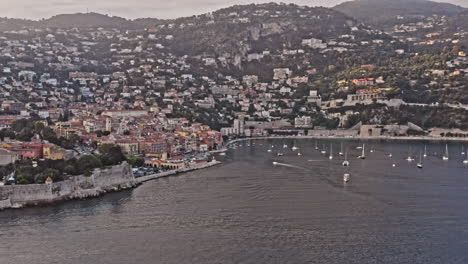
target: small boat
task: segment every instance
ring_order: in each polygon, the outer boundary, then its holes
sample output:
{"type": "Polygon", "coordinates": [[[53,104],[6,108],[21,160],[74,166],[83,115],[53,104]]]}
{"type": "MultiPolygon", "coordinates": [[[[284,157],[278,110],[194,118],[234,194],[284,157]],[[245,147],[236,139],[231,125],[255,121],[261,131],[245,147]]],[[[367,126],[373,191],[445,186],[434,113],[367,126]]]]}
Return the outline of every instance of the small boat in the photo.
{"type": "Polygon", "coordinates": [[[420,152],[420,159],[418,163],[417,162],[417,167],[421,169],[423,168],[422,159],[422,155],[420,152]]]}
{"type": "Polygon", "coordinates": [[[392,158],[393,156],[391,152],[390,154],[389,152],[388,157],[392,158]]]}
{"type": "Polygon", "coordinates": [[[222,152],[221,154],[220,152],[220,156],[226,156],[226,153],[222,152]]]}
{"type": "Polygon", "coordinates": [[[362,152],[360,156],[357,157],[360,159],[365,159],[366,158],[365,155],[365,144],[363,144],[362,148],[361,146],[362,152]]]}
{"type": "Polygon", "coordinates": [[[270,149],[268,149],[267,152],[269,152],[269,153],[273,151],[270,149]]]}
{"type": "Polygon", "coordinates": [[[294,144],[292,148],[293,152],[294,151],[298,150],[298,148],[295,143],[294,141],[294,144]]]}
{"type": "Polygon", "coordinates": [[[347,159],[347,151],[345,154],[345,159],[342,164],[344,167],[345,165],[345,167],[350,165],[350,163],[347,159]]]}
{"type": "Polygon", "coordinates": [[[299,151],[297,154],[298,156],[302,156],[302,155],[299,151]]]}
{"type": "Polygon", "coordinates": [[[332,160],[333,159],[333,155],[332,144],[330,144],[330,150],[329,159],[332,160]]]}
{"type": "Polygon", "coordinates": [[[326,154],[327,153],[325,149],[325,145],[323,145],[323,150],[322,148],[321,154],[326,154]]]}
{"type": "Polygon", "coordinates": [[[425,144],[424,148],[424,152],[423,157],[427,157],[427,147],[425,144]]]}
{"type": "Polygon", "coordinates": [[[363,148],[363,146],[357,146],[356,149],[358,150],[362,150],[363,148]]]}
{"type": "Polygon", "coordinates": [[[462,149],[461,154],[462,156],[466,154],[465,153],[464,145],[462,145],[462,149]]]}
{"type": "Polygon", "coordinates": [[[288,148],[288,146],[289,145],[285,144],[284,143],[283,148],[288,148]]]}
{"type": "Polygon", "coordinates": [[[343,176],[343,181],[346,183],[350,181],[350,174],[349,173],[345,173],[343,176]]]}
{"type": "Polygon", "coordinates": [[[278,162],[273,162],[274,167],[275,166],[278,165],[278,162]]]}
{"type": "Polygon", "coordinates": [[[466,164],[467,166],[468,162],[468,150],[466,153],[466,156],[464,160],[463,159],[463,164],[466,164]]]}
{"type": "Polygon", "coordinates": [[[283,156],[285,154],[281,153],[277,153],[277,156],[283,156]]]}
{"type": "Polygon", "coordinates": [[[449,144],[446,144],[446,148],[445,153],[442,158],[445,162],[446,161],[449,160],[448,145],[449,144]]]}
{"type": "Polygon", "coordinates": [[[339,156],[343,156],[344,155],[343,150],[343,143],[341,143],[341,148],[340,149],[339,156]]]}
{"type": "Polygon", "coordinates": [[[392,167],[396,167],[396,164],[394,163],[393,162],[392,167]]]}
{"type": "Polygon", "coordinates": [[[319,142],[315,141],[315,150],[319,150],[318,143],[319,142]]]}

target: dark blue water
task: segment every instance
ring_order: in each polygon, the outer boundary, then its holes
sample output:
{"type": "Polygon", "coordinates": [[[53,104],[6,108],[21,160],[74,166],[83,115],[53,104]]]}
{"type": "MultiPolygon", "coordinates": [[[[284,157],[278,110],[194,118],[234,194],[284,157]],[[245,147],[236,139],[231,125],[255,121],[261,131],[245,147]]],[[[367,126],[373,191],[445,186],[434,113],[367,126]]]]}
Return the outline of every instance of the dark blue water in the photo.
{"type": "MultiPolygon", "coordinates": [[[[428,144],[428,157],[423,160],[424,169],[415,168],[424,143],[390,143],[366,142],[367,160],[358,160],[357,141],[345,142],[351,164],[349,171],[345,170],[337,153],[340,149],[340,141],[333,141],[334,159],[330,160],[314,148],[314,140],[296,140],[299,151],[292,151],[293,140],[278,140],[243,143],[236,149],[232,149],[222,158],[224,165],[147,183],[134,190],[107,195],[101,198],[84,201],[74,201],[51,206],[30,208],[0,212],[0,263],[113,263],[360,263],[468,263],[468,166],[462,166],[461,144],[450,144],[450,161],[442,161],[441,156],[445,148],[444,144],[428,144]],[[351,181],[345,185],[342,179],[345,172],[351,173],[351,181]],[[410,163],[405,160],[409,154],[415,156],[416,161],[410,163]],[[275,156],[278,151],[284,152],[284,157],[275,156]],[[274,161],[287,165],[273,166],[274,161]],[[266,152],[274,144],[273,153],[266,152]],[[386,155],[393,152],[393,160],[386,155]],[[286,149],[282,148],[285,143],[290,146],[286,149]]],[[[323,144],[328,148],[331,141],[320,141],[319,146],[323,144]]]]}

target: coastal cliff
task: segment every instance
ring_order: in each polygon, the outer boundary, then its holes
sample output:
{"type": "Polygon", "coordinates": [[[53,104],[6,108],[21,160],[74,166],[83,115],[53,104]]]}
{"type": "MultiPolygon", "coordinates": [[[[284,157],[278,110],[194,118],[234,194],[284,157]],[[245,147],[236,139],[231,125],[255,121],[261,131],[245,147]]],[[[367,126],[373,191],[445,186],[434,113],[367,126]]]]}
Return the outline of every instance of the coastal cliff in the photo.
{"type": "Polygon", "coordinates": [[[4,186],[0,186],[0,209],[15,208],[20,208],[25,206],[41,204],[73,199],[82,199],[99,196],[105,193],[115,191],[132,188],[138,185],[130,167],[126,162],[107,169],[95,169],[91,176],[75,176],[61,182],[46,184],[14,185],[4,186]]]}

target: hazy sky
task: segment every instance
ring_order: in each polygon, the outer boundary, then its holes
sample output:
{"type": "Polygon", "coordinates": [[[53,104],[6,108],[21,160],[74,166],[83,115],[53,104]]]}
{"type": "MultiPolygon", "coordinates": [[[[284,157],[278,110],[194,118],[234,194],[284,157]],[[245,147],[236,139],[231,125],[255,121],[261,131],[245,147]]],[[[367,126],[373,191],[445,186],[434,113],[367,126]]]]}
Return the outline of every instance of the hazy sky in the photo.
{"type": "MultiPolygon", "coordinates": [[[[72,13],[91,11],[116,16],[120,16],[128,18],[148,17],[165,18],[173,18],[209,12],[221,8],[230,6],[236,4],[261,3],[275,1],[273,0],[0,0],[0,16],[4,17],[27,18],[39,19],[46,18],[57,14],[72,13]]],[[[346,0],[283,0],[280,2],[293,3],[304,5],[333,6],[346,0]]],[[[468,0],[438,0],[448,2],[468,7],[468,0]]]]}

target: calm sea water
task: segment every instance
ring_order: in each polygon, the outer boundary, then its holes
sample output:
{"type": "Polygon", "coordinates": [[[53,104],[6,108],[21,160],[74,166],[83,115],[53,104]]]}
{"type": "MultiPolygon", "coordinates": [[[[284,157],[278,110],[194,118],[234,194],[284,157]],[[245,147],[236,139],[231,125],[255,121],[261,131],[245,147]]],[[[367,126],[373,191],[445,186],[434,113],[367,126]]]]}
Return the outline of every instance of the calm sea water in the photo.
{"type": "Polygon", "coordinates": [[[446,145],[428,143],[428,157],[423,160],[424,169],[417,169],[416,164],[425,143],[388,143],[366,142],[367,160],[359,160],[358,141],[348,141],[343,145],[349,152],[351,182],[344,184],[342,178],[345,171],[337,154],[340,149],[340,141],[320,141],[318,146],[329,148],[332,142],[336,157],[332,160],[314,150],[315,140],[300,140],[294,141],[302,156],[291,150],[293,140],[245,142],[222,158],[224,165],[147,183],[134,190],[106,195],[101,198],[83,201],[73,201],[50,206],[0,212],[0,263],[45,263],[143,263],[360,263],[468,263],[468,166],[462,166],[461,144],[450,144],[450,161],[440,160],[446,145]],[[410,153],[417,158],[412,164],[405,160],[410,153]],[[278,151],[284,152],[284,157],[275,156],[278,151]],[[266,152],[274,144],[273,153],[266,152]],[[274,161],[285,165],[272,166],[274,161]],[[393,152],[393,160],[386,155],[393,152]]]}

